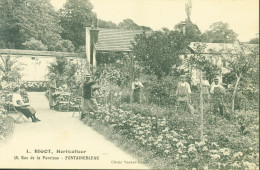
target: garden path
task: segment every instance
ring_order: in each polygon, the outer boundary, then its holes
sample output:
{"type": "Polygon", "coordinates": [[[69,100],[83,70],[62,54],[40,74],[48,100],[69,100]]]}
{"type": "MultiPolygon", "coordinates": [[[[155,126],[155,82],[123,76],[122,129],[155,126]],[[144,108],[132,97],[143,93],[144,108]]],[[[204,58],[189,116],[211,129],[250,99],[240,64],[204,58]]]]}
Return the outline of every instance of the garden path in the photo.
{"type": "Polygon", "coordinates": [[[45,168],[49,167],[56,168],[86,168],[91,169],[95,168],[118,169],[149,169],[143,164],[139,163],[136,159],[129,155],[107,140],[103,136],[99,134],[90,127],[81,122],[78,115],[72,117],[72,112],[59,112],[49,109],[47,100],[43,93],[33,92],[28,94],[31,104],[37,112],[37,115],[42,121],[36,123],[32,123],[31,120],[26,122],[21,121],[20,123],[15,125],[14,133],[12,139],[4,145],[0,146],[0,168],[45,168]],[[99,160],[65,160],[67,156],[99,156],[99,160]],[[57,150],[77,150],[86,151],[86,154],[64,153],[57,153],[57,150]],[[35,149],[41,149],[51,153],[35,153],[35,149]],[[19,156],[19,160],[14,160],[14,156],[19,156]],[[21,156],[28,157],[28,160],[24,159],[21,159],[21,156]],[[43,157],[49,157],[50,160],[43,160],[43,157]],[[53,160],[54,157],[59,157],[59,160],[53,160]],[[34,160],[30,160],[31,156],[35,156],[34,160]],[[36,157],[41,157],[38,161],[36,157]],[[27,153],[27,149],[30,153],[27,153]]]}

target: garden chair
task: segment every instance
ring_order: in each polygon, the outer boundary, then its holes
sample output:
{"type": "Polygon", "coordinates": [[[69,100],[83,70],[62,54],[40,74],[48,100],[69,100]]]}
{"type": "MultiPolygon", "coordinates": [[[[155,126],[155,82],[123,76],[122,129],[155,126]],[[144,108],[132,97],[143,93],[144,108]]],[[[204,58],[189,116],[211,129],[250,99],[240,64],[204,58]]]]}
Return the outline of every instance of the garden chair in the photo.
{"type": "Polygon", "coordinates": [[[69,111],[70,103],[70,93],[61,93],[57,99],[57,107],[59,111],[69,111]]]}
{"type": "MultiPolygon", "coordinates": [[[[26,119],[23,117],[25,117],[22,112],[17,111],[14,106],[13,108],[18,115],[18,116],[15,120],[16,123],[18,123],[21,118],[26,122],[26,119]]],[[[27,119],[28,121],[28,118],[27,119]]]]}
{"type": "Polygon", "coordinates": [[[74,109],[73,110],[72,118],[73,116],[74,118],[75,113],[78,111],[80,117],[82,113],[82,109],[83,99],[82,97],[76,97],[76,98],[75,102],[71,103],[73,102],[70,103],[70,108],[74,109]]]}
{"type": "Polygon", "coordinates": [[[9,108],[8,109],[10,114],[10,111],[13,111],[18,114],[18,116],[15,120],[16,123],[18,123],[20,119],[23,119],[25,121],[27,120],[23,117],[25,117],[24,114],[16,109],[15,108],[12,103],[11,100],[12,102],[12,94],[9,94],[8,98],[10,102],[8,106],[9,108]]]}

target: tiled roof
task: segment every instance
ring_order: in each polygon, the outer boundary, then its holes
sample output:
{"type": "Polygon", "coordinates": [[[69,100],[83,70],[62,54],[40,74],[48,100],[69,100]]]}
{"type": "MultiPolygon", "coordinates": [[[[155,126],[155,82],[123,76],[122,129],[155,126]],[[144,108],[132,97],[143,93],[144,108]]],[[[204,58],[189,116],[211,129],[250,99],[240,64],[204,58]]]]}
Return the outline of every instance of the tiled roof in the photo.
{"type": "Polygon", "coordinates": [[[62,52],[46,51],[27,50],[8,49],[0,49],[0,55],[3,54],[17,55],[21,55],[26,56],[26,55],[31,56],[50,56],[52,57],[57,56],[72,57],[76,57],[76,53],[62,52]]]}
{"type": "Polygon", "coordinates": [[[99,51],[131,51],[131,42],[133,42],[136,35],[138,34],[142,34],[143,30],[132,30],[114,29],[99,29],[98,40],[98,41],[96,45],[96,50],[99,51]]]}

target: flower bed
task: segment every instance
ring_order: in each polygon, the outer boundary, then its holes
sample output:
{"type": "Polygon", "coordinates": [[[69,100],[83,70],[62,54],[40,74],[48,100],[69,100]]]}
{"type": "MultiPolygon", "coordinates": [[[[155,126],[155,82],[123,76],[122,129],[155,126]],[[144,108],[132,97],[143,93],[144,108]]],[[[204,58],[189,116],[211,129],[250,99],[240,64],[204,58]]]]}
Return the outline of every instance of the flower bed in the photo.
{"type": "Polygon", "coordinates": [[[46,91],[48,87],[47,86],[47,82],[45,81],[38,81],[40,82],[34,81],[26,81],[28,82],[24,82],[21,84],[21,88],[25,89],[26,91],[33,92],[42,92],[46,91]]]}
{"type": "MultiPolygon", "coordinates": [[[[199,115],[180,115],[176,114],[172,115],[170,120],[163,117],[158,117],[150,115],[145,116],[137,112],[126,111],[112,107],[110,112],[103,108],[101,108],[100,112],[93,115],[88,115],[83,121],[86,123],[98,126],[106,126],[113,130],[105,136],[118,135],[123,136],[128,146],[134,143],[137,145],[137,150],[130,152],[137,152],[141,147],[143,150],[143,155],[153,168],[168,168],[185,167],[183,168],[214,169],[249,168],[250,169],[258,167],[258,162],[259,158],[258,151],[259,151],[257,133],[253,133],[246,135],[241,135],[238,128],[234,124],[234,123],[220,117],[211,115],[205,115],[204,136],[205,139],[202,143],[199,139],[199,115]]],[[[256,132],[259,128],[255,126],[258,122],[254,122],[253,129],[254,127],[256,132]]],[[[119,137],[114,140],[121,140],[119,137]]]]}
{"type": "Polygon", "coordinates": [[[0,142],[4,142],[13,134],[14,128],[14,119],[8,116],[6,116],[2,114],[0,114],[0,142]]]}

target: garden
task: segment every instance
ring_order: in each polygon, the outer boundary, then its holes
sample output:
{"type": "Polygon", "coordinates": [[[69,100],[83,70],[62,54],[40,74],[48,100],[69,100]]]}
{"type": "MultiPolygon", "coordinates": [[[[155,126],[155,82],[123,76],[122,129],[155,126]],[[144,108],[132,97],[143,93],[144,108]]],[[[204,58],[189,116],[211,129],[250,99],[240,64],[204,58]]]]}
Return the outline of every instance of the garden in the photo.
{"type": "MultiPolygon", "coordinates": [[[[203,104],[200,100],[200,85],[192,85],[192,78],[190,69],[179,69],[178,66],[174,67],[168,67],[169,70],[165,70],[167,67],[162,61],[155,62],[144,60],[140,61],[138,57],[139,47],[135,57],[131,54],[111,53],[100,54],[99,60],[107,64],[99,65],[96,72],[92,75],[100,88],[96,93],[96,98],[99,104],[100,112],[88,115],[82,121],[96,130],[125,150],[141,159],[141,161],[149,164],[152,168],[159,169],[187,168],[204,169],[256,169],[259,165],[259,128],[258,100],[259,91],[258,84],[255,79],[258,72],[257,67],[253,61],[258,55],[257,53],[244,54],[238,49],[234,52],[229,51],[225,53],[231,56],[237,55],[235,61],[226,57],[226,61],[230,64],[230,72],[223,76],[223,83],[226,89],[226,93],[224,99],[224,115],[213,114],[211,100],[203,104]],[[195,113],[191,114],[188,112],[179,112],[175,110],[176,100],[175,90],[181,74],[187,75],[192,91],[192,104],[195,109],[195,113]],[[131,84],[136,77],[143,83],[144,87],[142,91],[141,103],[133,103],[131,84]]],[[[220,68],[210,62],[198,52],[198,53],[189,57],[186,61],[195,68],[200,68],[211,82],[215,76],[219,75],[220,68]]],[[[136,42],[136,46],[141,45],[136,42]]]]}

